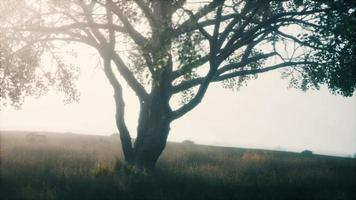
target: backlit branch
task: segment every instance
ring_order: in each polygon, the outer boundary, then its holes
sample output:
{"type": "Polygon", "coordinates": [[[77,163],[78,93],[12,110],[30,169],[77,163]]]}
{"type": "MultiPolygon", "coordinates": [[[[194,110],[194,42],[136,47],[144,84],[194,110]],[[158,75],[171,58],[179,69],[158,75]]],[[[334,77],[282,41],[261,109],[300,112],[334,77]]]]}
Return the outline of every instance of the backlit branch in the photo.
{"type": "Polygon", "coordinates": [[[198,105],[201,101],[205,95],[208,88],[215,74],[220,63],[219,64],[216,58],[218,52],[216,48],[217,43],[217,39],[220,27],[220,19],[222,12],[222,6],[224,1],[219,1],[219,2],[216,13],[216,17],[217,21],[215,22],[214,27],[213,34],[209,40],[210,49],[209,64],[209,70],[207,74],[203,79],[195,96],[187,103],[178,109],[172,112],[172,115],[174,119],[178,118],[190,111],[198,105]]]}
{"type": "MultiPolygon", "coordinates": [[[[144,88],[138,81],[134,76],[133,74],[126,65],[122,59],[117,53],[113,51],[114,48],[110,49],[108,53],[108,51],[107,47],[108,43],[105,38],[98,30],[91,27],[91,30],[95,36],[100,42],[101,48],[97,50],[104,56],[107,54],[111,54],[111,58],[114,62],[116,65],[118,70],[123,77],[127,82],[129,86],[133,89],[136,94],[140,99],[140,100],[144,100],[147,96],[147,94],[144,88]]],[[[86,19],[90,22],[88,23],[93,23],[93,19],[91,15],[89,15],[90,11],[88,6],[81,2],[81,6],[86,15],[86,19]]],[[[111,8],[110,6],[106,8],[111,8]]],[[[112,31],[111,34],[113,34],[112,31]]]]}
{"type": "MultiPolygon", "coordinates": [[[[266,72],[282,68],[294,66],[299,66],[311,64],[320,64],[318,63],[304,61],[306,62],[286,62],[266,67],[257,69],[241,70],[223,74],[222,73],[221,71],[217,73],[217,74],[212,80],[212,82],[220,82],[228,79],[237,77],[242,76],[257,74],[266,72]]],[[[174,93],[182,92],[183,91],[196,86],[202,84],[204,80],[204,78],[195,78],[197,79],[190,80],[185,82],[178,85],[173,88],[174,93]]],[[[235,67],[240,66],[247,66],[245,65],[240,65],[237,63],[235,67]]]]}
{"type": "Polygon", "coordinates": [[[144,50],[149,50],[149,42],[142,34],[137,31],[129,21],[127,17],[124,14],[120,7],[113,3],[112,1],[108,1],[107,4],[108,4],[108,8],[111,9],[114,14],[117,15],[120,20],[124,25],[124,27],[129,35],[138,46],[139,46],[144,50]]]}
{"type": "Polygon", "coordinates": [[[123,94],[122,87],[118,80],[116,78],[111,68],[111,61],[110,57],[106,57],[105,59],[104,57],[104,70],[105,74],[108,79],[114,90],[114,94],[116,109],[116,113],[115,117],[118,130],[119,130],[121,142],[123,150],[124,155],[127,162],[131,163],[133,158],[133,148],[130,134],[125,122],[125,103],[123,98],[123,94]]]}
{"type": "MultiPolygon", "coordinates": [[[[209,13],[213,11],[219,5],[219,1],[221,0],[213,0],[212,2],[207,5],[206,5],[194,14],[191,13],[190,18],[184,22],[177,28],[174,31],[176,35],[180,33],[190,32],[190,31],[198,29],[199,27],[203,28],[202,27],[200,23],[198,27],[198,24],[195,22],[198,22],[201,18],[205,16],[209,13]]],[[[216,20],[212,20],[209,24],[214,24],[216,20]]]]}
{"type": "MultiPolygon", "coordinates": [[[[261,60],[269,58],[277,54],[273,52],[271,53],[269,53],[248,58],[241,62],[228,64],[224,66],[217,70],[216,77],[212,79],[215,80],[217,76],[218,76],[228,71],[238,69],[248,65],[249,64],[257,62],[261,60]]],[[[176,93],[183,91],[196,86],[200,84],[202,82],[202,78],[195,78],[197,79],[188,80],[181,83],[173,87],[173,92],[176,93]]]]}

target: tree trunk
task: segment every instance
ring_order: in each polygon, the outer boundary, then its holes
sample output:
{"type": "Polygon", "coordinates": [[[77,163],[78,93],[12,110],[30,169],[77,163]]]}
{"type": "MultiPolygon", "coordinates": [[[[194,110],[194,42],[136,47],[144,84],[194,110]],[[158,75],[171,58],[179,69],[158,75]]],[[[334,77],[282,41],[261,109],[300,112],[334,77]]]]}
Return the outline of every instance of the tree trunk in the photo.
{"type": "Polygon", "coordinates": [[[171,116],[172,112],[169,104],[169,100],[172,94],[171,91],[171,79],[170,79],[173,67],[173,61],[171,53],[171,45],[172,41],[171,32],[172,25],[171,21],[173,13],[175,9],[172,1],[161,0],[159,1],[152,1],[152,15],[155,19],[155,23],[151,23],[152,27],[152,36],[150,43],[151,52],[147,63],[152,73],[152,88],[148,98],[141,101],[141,110],[138,123],[137,136],[133,149],[133,162],[136,166],[150,170],[154,169],[156,163],[158,159],[165,147],[170,128],[170,124],[172,120],[171,116]]]}
{"type": "Polygon", "coordinates": [[[167,138],[170,128],[170,122],[171,122],[159,95],[155,95],[151,100],[146,102],[141,105],[141,110],[139,119],[139,123],[137,133],[137,137],[135,142],[133,151],[134,155],[134,165],[140,168],[148,169],[149,170],[153,170],[158,159],[162,152],[165,147],[167,138]]]}
{"type": "Polygon", "coordinates": [[[158,124],[146,129],[146,131],[139,134],[135,142],[134,153],[135,156],[134,161],[134,165],[140,168],[148,169],[149,170],[153,170],[158,159],[165,147],[166,143],[167,136],[169,131],[169,124],[165,122],[159,122],[158,124]]]}

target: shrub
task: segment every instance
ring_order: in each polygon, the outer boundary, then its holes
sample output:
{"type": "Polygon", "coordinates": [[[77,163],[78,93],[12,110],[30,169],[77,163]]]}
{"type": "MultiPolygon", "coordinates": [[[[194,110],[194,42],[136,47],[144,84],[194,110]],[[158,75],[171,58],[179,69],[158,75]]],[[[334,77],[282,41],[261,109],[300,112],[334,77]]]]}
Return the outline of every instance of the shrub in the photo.
{"type": "Polygon", "coordinates": [[[313,155],[313,152],[309,150],[305,150],[301,152],[302,155],[307,156],[313,155]]]}
{"type": "Polygon", "coordinates": [[[189,140],[186,140],[182,141],[182,144],[190,145],[194,145],[196,143],[193,141],[189,140]]]}

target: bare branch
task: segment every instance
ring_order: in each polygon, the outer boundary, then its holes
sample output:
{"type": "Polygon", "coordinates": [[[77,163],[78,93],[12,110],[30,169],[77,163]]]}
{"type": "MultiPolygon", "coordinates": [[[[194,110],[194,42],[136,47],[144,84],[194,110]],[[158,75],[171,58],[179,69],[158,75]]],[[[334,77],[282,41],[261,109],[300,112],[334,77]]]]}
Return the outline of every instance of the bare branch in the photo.
{"type": "MultiPolygon", "coordinates": [[[[278,64],[271,66],[258,69],[243,70],[231,72],[232,73],[223,74],[220,71],[212,80],[212,82],[219,82],[228,79],[237,77],[242,76],[257,74],[262,73],[281,68],[289,67],[294,66],[299,66],[309,64],[317,64],[319,63],[312,62],[308,62],[304,61],[306,62],[287,62],[278,64]]],[[[195,78],[197,79],[190,80],[173,87],[173,91],[174,93],[178,93],[188,89],[196,86],[202,84],[204,79],[202,78],[195,78]]],[[[235,66],[240,66],[237,62],[235,66]]]]}
{"type": "Polygon", "coordinates": [[[254,4],[250,3],[253,1],[249,1],[248,3],[249,4],[245,6],[242,12],[242,14],[239,14],[234,18],[240,20],[240,18],[244,19],[246,21],[237,28],[239,29],[233,30],[233,29],[236,23],[234,19],[228,26],[227,28],[221,35],[218,42],[219,42],[219,47],[221,47],[227,38],[229,34],[233,31],[233,35],[232,35],[230,40],[227,42],[226,46],[231,46],[238,37],[240,37],[240,36],[248,25],[253,21],[253,18],[256,14],[260,8],[262,4],[258,4],[254,6],[251,6],[254,4]],[[252,11],[252,12],[248,17],[247,14],[249,12],[252,11]]]}
{"type": "MultiPolygon", "coordinates": [[[[91,14],[93,6],[94,6],[94,1],[92,1],[90,5],[86,5],[83,1],[79,1],[79,4],[83,11],[85,16],[85,18],[89,23],[93,24],[95,23],[93,18],[91,14]]],[[[107,42],[105,38],[100,32],[99,30],[93,27],[89,27],[91,31],[97,40],[99,41],[100,45],[106,45],[107,42]]]]}
{"type": "Polygon", "coordinates": [[[214,77],[214,82],[225,80],[227,79],[236,77],[241,76],[256,74],[262,73],[281,68],[289,67],[294,66],[298,66],[312,64],[319,64],[321,63],[317,63],[308,61],[303,61],[301,62],[285,62],[278,64],[262,68],[258,69],[245,70],[237,71],[226,74],[221,75],[215,78],[214,77]]]}
{"type": "MultiPolygon", "coordinates": [[[[109,45],[112,53],[113,52],[115,51],[115,45],[116,41],[115,32],[111,27],[109,30],[109,45]]],[[[113,25],[113,18],[112,14],[108,5],[105,6],[107,21],[109,26],[113,25]]]]}
{"type": "MultiPolygon", "coordinates": [[[[134,76],[132,72],[130,71],[121,58],[118,54],[113,51],[114,49],[115,48],[111,46],[108,50],[108,47],[109,43],[107,42],[105,38],[98,30],[91,27],[92,32],[95,36],[100,42],[101,47],[98,50],[102,56],[103,57],[110,57],[110,55],[112,60],[113,60],[116,65],[118,70],[123,77],[127,82],[129,86],[133,89],[141,101],[147,98],[147,94],[144,88],[138,81],[134,76]]],[[[90,22],[88,23],[93,23],[93,19],[91,15],[89,15],[90,7],[81,2],[81,6],[86,14],[86,19],[90,22]]],[[[111,29],[111,38],[108,39],[114,40],[113,39],[113,33],[111,29]]],[[[109,3],[109,6],[106,8],[111,8],[109,3]]],[[[115,43],[111,43],[112,46],[115,43]]],[[[111,19],[109,18],[109,20],[113,20],[111,19]]]]}
{"type": "MultiPolygon", "coordinates": [[[[175,37],[176,37],[182,34],[194,31],[199,29],[200,26],[202,28],[213,25],[216,23],[216,19],[209,19],[196,23],[192,23],[192,21],[184,26],[182,25],[172,31],[172,35],[175,37]]],[[[220,20],[221,22],[235,18],[238,15],[234,13],[233,14],[229,14],[221,16],[220,20]]]]}
{"type": "Polygon", "coordinates": [[[143,86],[142,86],[134,76],[133,74],[128,68],[125,64],[122,59],[117,53],[113,52],[112,59],[116,65],[118,70],[127,82],[130,87],[134,90],[136,94],[140,99],[142,101],[144,101],[147,97],[148,94],[147,93],[143,86]]]}
{"type": "Polygon", "coordinates": [[[104,70],[105,74],[108,79],[114,90],[114,96],[116,108],[116,124],[119,131],[124,155],[127,162],[131,163],[133,158],[133,148],[129,131],[126,125],[124,117],[125,115],[125,103],[123,98],[123,94],[122,87],[118,80],[116,78],[111,68],[111,60],[108,56],[108,58],[104,58],[104,70]]]}
{"type": "MultiPolygon", "coordinates": [[[[273,56],[276,55],[275,52],[271,52],[273,53],[269,53],[248,58],[241,62],[228,64],[222,67],[217,71],[216,76],[218,76],[228,71],[236,69],[241,68],[248,65],[248,64],[256,62],[260,60],[268,58],[273,56]]],[[[196,79],[185,81],[173,87],[173,93],[177,93],[188,89],[196,86],[201,83],[203,78],[196,78],[196,79]]],[[[212,79],[214,80],[217,78],[216,77],[212,79]]]]}

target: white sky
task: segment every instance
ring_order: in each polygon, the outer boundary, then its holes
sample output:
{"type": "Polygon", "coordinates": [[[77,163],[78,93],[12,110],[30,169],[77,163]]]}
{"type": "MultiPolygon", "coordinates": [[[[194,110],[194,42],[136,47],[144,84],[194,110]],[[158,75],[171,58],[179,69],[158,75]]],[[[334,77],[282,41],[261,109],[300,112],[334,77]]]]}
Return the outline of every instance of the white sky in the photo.
{"type": "MultiPolygon", "coordinates": [[[[194,110],[171,124],[170,141],[192,140],[197,143],[227,146],[255,148],[280,149],[294,151],[309,149],[317,153],[337,155],[353,155],[356,151],[356,97],[348,98],[332,95],[324,87],[319,91],[312,91],[304,92],[293,89],[287,89],[288,81],[280,79],[280,75],[277,71],[260,75],[258,79],[248,82],[248,86],[237,92],[224,89],[218,84],[212,86],[201,104],[194,110]]],[[[82,69],[78,84],[81,94],[81,102],[66,105],[62,102],[63,96],[52,91],[39,99],[27,98],[22,110],[15,110],[11,108],[3,108],[0,112],[0,130],[18,130],[66,132],[107,135],[117,132],[114,120],[114,101],[112,96],[113,92],[100,67],[94,67],[98,61],[91,50],[80,49],[81,54],[72,62],[82,69]]],[[[138,109],[136,99],[125,86],[127,105],[126,120],[134,138],[135,136],[138,109]]]]}

